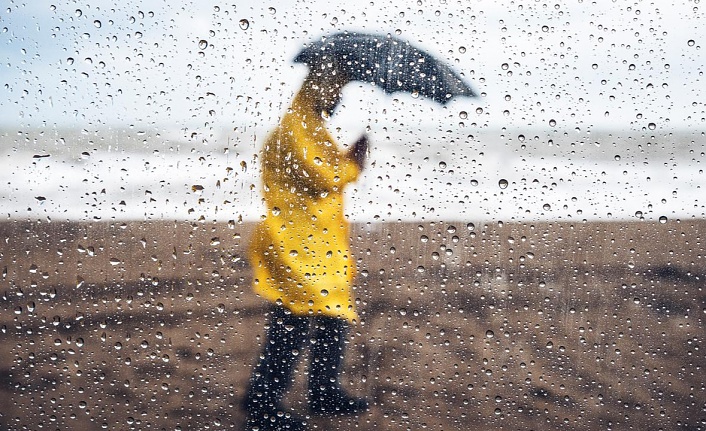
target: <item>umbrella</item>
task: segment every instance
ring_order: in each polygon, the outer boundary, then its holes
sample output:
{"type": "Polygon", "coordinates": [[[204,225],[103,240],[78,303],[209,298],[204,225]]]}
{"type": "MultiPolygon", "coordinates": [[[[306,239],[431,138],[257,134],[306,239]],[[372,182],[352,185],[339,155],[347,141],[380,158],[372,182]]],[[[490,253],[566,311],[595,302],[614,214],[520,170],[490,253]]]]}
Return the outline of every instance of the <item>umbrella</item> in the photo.
{"type": "Polygon", "coordinates": [[[372,83],[388,93],[407,92],[427,97],[441,104],[446,104],[455,96],[477,97],[477,95],[451,68],[428,53],[411,45],[406,41],[387,35],[383,36],[363,33],[345,32],[326,37],[305,47],[295,58],[294,62],[307,64],[312,70],[331,68],[345,76],[348,81],[360,81],[372,83]]]}

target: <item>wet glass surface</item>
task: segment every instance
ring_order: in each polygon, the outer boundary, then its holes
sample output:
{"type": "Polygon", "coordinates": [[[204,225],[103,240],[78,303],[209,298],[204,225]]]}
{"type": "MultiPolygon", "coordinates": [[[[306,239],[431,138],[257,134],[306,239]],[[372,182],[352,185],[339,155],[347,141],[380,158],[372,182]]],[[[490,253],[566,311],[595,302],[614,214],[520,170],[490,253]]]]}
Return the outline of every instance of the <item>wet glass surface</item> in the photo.
{"type": "Polygon", "coordinates": [[[350,225],[350,255],[356,270],[351,297],[358,314],[348,333],[340,384],[347,392],[368,399],[371,410],[351,416],[313,417],[307,411],[310,348],[302,350],[284,406],[307,421],[307,429],[635,429],[694,430],[706,428],[705,362],[701,344],[706,335],[704,174],[703,11],[698,1],[671,4],[520,2],[423,2],[349,5],[345,2],[208,4],[95,1],[86,3],[11,2],[0,12],[0,111],[0,379],[1,429],[243,429],[246,414],[240,406],[270,323],[269,303],[253,292],[253,267],[247,251],[257,222],[277,215],[263,201],[261,148],[307,75],[307,67],[292,60],[307,45],[344,30],[402,39],[444,61],[479,97],[458,97],[441,106],[419,91],[387,93],[366,81],[346,84],[338,109],[321,120],[341,151],[349,151],[360,136],[366,135],[370,144],[360,177],[345,189],[344,214],[350,225]]]}

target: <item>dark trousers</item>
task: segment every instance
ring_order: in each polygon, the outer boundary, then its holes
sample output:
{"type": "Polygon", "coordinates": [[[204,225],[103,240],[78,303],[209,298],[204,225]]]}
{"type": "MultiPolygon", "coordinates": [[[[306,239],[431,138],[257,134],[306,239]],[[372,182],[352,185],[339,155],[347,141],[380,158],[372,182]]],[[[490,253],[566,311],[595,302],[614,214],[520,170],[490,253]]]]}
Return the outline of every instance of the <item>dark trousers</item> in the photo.
{"type": "Polygon", "coordinates": [[[322,399],[327,396],[327,392],[339,392],[338,375],[341,367],[345,340],[349,324],[345,320],[326,316],[307,317],[293,315],[289,310],[275,305],[270,312],[271,318],[263,350],[258,363],[251,377],[250,385],[243,405],[252,415],[263,411],[275,411],[281,408],[280,403],[291,384],[293,370],[304,347],[310,348],[310,360],[308,386],[310,403],[312,399],[322,399]]]}

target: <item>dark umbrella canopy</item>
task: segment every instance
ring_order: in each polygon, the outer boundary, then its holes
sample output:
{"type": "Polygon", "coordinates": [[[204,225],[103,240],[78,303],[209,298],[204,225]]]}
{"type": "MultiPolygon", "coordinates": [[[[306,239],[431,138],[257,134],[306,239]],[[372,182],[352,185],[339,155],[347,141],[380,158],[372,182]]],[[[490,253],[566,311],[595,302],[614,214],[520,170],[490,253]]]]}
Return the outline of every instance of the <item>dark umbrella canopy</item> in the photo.
{"type": "Polygon", "coordinates": [[[444,105],[457,96],[476,97],[477,95],[449,66],[435,58],[430,54],[412,46],[406,41],[394,37],[359,33],[338,33],[308,45],[295,57],[294,62],[307,64],[312,70],[331,68],[346,77],[348,81],[358,81],[369,82],[381,88],[387,93],[406,92],[429,98],[444,105]]]}

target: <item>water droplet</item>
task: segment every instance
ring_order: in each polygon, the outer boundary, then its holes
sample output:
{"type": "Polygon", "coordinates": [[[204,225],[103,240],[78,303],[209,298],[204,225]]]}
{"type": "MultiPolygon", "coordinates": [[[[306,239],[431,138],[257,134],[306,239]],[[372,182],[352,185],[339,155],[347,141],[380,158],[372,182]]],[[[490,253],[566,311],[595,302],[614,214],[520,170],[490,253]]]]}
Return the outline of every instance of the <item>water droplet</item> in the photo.
{"type": "Polygon", "coordinates": [[[329,294],[328,290],[324,289],[323,288],[320,292],[323,297],[324,295],[324,297],[328,295],[329,294]]]}
{"type": "Polygon", "coordinates": [[[648,125],[648,129],[651,130],[655,130],[656,128],[656,124],[654,123],[649,123],[648,125]]]}
{"type": "Polygon", "coordinates": [[[668,220],[669,219],[665,216],[661,216],[660,218],[659,216],[659,222],[663,224],[665,224],[668,220]]]}
{"type": "Polygon", "coordinates": [[[542,30],[543,32],[547,32],[549,31],[549,27],[547,25],[543,25],[545,26],[542,26],[542,30]]]}
{"type": "Polygon", "coordinates": [[[494,336],[494,332],[491,330],[487,330],[485,335],[486,335],[487,338],[493,338],[494,336]]]}
{"type": "Polygon", "coordinates": [[[75,12],[75,16],[77,17],[81,17],[82,15],[82,11],[80,9],[76,9],[75,12]]]}
{"type": "Polygon", "coordinates": [[[462,46],[459,47],[459,52],[462,54],[466,52],[466,47],[462,46]]]}
{"type": "Polygon", "coordinates": [[[273,207],[272,209],[272,213],[274,216],[278,216],[281,212],[280,208],[278,207],[273,207]]]}
{"type": "Polygon", "coordinates": [[[549,125],[552,127],[556,126],[556,120],[552,119],[549,120],[549,125]]]}
{"type": "Polygon", "coordinates": [[[444,169],[448,166],[447,165],[444,161],[440,161],[442,162],[439,162],[439,168],[444,169]]]}
{"type": "Polygon", "coordinates": [[[268,10],[268,12],[272,15],[276,14],[276,9],[273,7],[269,7],[268,10]]]}
{"type": "Polygon", "coordinates": [[[200,40],[198,43],[198,48],[202,50],[207,48],[208,46],[208,42],[205,40],[200,40]]]}
{"type": "Polygon", "coordinates": [[[481,114],[483,113],[483,108],[479,107],[477,108],[476,109],[476,113],[480,115],[481,114]]]}
{"type": "Polygon", "coordinates": [[[68,65],[72,65],[74,62],[74,58],[70,57],[69,56],[66,60],[66,61],[68,65]]]}
{"type": "Polygon", "coordinates": [[[121,262],[119,259],[115,258],[110,258],[109,263],[113,266],[119,265],[121,262]]]}
{"type": "Polygon", "coordinates": [[[688,40],[687,44],[689,45],[687,46],[691,46],[690,47],[695,45],[695,41],[692,39],[690,40],[688,40]]]}
{"type": "Polygon", "coordinates": [[[459,116],[462,119],[467,119],[468,115],[466,111],[460,111],[459,116]]]}
{"type": "Polygon", "coordinates": [[[248,29],[250,24],[248,20],[246,19],[241,19],[239,22],[239,26],[242,30],[246,30],[248,29]]]}
{"type": "Polygon", "coordinates": [[[501,189],[505,189],[507,188],[509,184],[507,180],[505,179],[501,179],[498,184],[501,189]]]}

